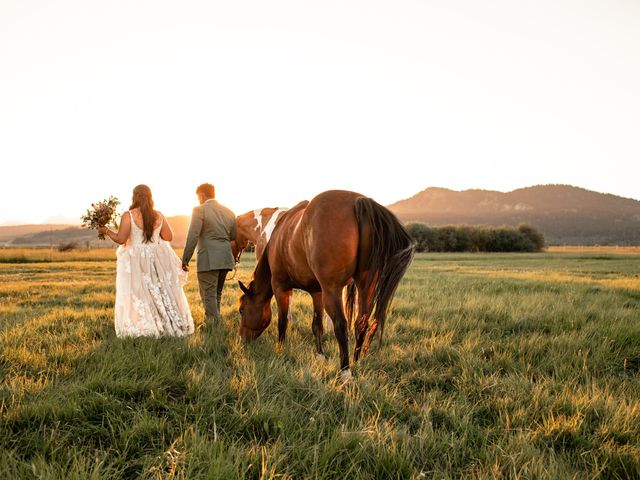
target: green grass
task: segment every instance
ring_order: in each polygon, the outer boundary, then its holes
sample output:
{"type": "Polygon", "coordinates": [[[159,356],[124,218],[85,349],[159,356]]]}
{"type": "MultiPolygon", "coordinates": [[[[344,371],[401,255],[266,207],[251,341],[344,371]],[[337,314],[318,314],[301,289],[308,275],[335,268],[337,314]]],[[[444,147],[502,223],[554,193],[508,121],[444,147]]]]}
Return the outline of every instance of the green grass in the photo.
{"type": "MultiPolygon", "coordinates": [[[[285,347],[279,348],[275,324],[254,344],[245,345],[238,341],[236,304],[239,292],[234,280],[228,284],[223,301],[224,325],[216,330],[205,329],[194,273],[186,288],[198,331],[188,339],[116,339],[113,327],[115,264],[104,252],[59,254],[44,263],[42,252],[23,250],[19,262],[0,262],[0,478],[505,478],[640,478],[640,255],[578,253],[508,254],[418,254],[399,289],[386,327],[384,344],[353,368],[355,380],[343,387],[337,382],[338,352],[332,333],[325,334],[327,361],[314,357],[309,297],[296,293],[293,304],[294,318],[285,347]]],[[[246,254],[237,277],[247,281],[255,263],[246,254]]]]}
{"type": "Polygon", "coordinates": [[[57,248],[26,248],[4,247],[0,249],[0,264],[5,263],[51,263],[55,262],[88,261],[92,262],[101,261],[113,261],[115,247],[110,248],[92,249],[79,248],[64,252],[60,252],[57,248]]]}

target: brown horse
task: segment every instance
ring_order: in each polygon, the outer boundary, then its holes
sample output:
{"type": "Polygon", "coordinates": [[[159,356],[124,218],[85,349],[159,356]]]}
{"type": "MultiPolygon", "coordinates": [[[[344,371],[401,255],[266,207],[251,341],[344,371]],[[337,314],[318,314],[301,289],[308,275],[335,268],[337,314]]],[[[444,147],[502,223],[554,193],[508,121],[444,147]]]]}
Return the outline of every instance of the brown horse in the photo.
{"type": "MultiPolygon", "coordinates": [[[[256,260],[260,260],[276,224],[288,208],[281,207],[275,208],[271,207],[267,207],[262,209],[253,210],[240,215],[236,218],[237,224],[237,233],[236,238],[232,243],[232,252],[236,262],[240,262],[240,256],[251,242],[255,247],[256,260]]],[[[325,317],[327,328],[331,326],[330,319],[325,317]]],[[[293,317],[289,311],[289,320],[292,321],[293,317]]]]}
{"type": "Polygon", "coordinates": [[[357,290],[358,316],[355,326],[355,338],[354,361],[366,353],[379,325],[381,342],[387,310],[395,290],[411,261],[414,249],[413,241],[405,229],[390,211],[373,200],[358,193],[334,190],[319,194],[310,202],[302,202],[284,214],[280,219],[253,274],[253,278],[248,287],[239,282],[243,294],[240,299],[240,335],[246,340],[256,339],[271,322],[271,298],[275,295],[278,306],[278,323],[279,341],[284,342],[288,323],[287,315],[293,288],[305,290],[312,295],[314,311],[312,325],[317,353],[322,355],[322,313],[324,307],[334,323],[334,332],[339,345],[341,376],[350,378],[347,317],[352,320],[357,290]],[[342,291],[347,284],[346,316],[343,308],[342,291]]]}
{"type": "Polygon", "coordinates": [[[274,229],[282,213],[286,212],[288,208],[264,208],[257,210],[253,210],[237,217],[237,233],[236,238],[232,243],[232,250],[235,260],[239,261],[241,254],[250,242],[255,246],[255,250],[256,258],[259,260],[274,229]]]}

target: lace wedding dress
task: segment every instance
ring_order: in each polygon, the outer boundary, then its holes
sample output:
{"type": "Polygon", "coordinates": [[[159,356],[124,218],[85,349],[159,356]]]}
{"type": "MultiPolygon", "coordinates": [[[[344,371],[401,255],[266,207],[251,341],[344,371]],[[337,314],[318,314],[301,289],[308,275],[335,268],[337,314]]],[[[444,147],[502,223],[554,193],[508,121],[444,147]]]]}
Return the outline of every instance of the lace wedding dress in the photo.
{"type": "Polygon", "coordinates": [[[168,243],[160,238],[162,223],[154,229],[152,239],[145,244],[143,230],[137,226],[131,216],[131,230],[127,242],[117,249],[116,301],[115,306],[115,328],[117,337],[158,336],[184,336],[194,332],[194,324],[187,300],[182,287],[186,282],[188,274],[181,269],[181,261],[168,243]]]}

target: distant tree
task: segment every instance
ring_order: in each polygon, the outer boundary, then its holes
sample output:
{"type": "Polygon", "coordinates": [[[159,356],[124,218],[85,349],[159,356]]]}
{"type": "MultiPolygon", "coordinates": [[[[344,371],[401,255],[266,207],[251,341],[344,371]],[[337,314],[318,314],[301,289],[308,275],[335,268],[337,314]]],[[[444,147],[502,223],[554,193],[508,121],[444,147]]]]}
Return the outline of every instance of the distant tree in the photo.
{"type": "Polygon", "coordinates": [[[61,252],[66,252],[71,251],[77,248],[78,246],[77,242],[72,241],[74,242],[68,242],[62,243],[58,245],[57,250],[61,252]]]}
{"type": "Polygon", "coordinates": [[[417,222],[415,223],[410,223],[406,225],[406,228],[411,237],[413,238],[416,243],[416,251],[421,252],[427,251],[427,239],[429,235],[429,228],[426,224],[417,222]]]}
{"type": "Polygon", "coordinates": [[[421,252],[534,252],[541,251],[545,246],[544,236],[534,228],[528,225],[521,225],[517,228],[509,227],[494,227],[461,225],[457,226],[430,227],[423,223],[416,222],[407,224],[406,228],[416,243],[416,251],[421,252]]]}
{"type": "Polygon", "coordinates": [[[473,233],[472,235],[473,228],[468,226],[459,226],[456,228],[455,239],[456,237],[455,251],[466,252],[473,251],[475,250],[473,242],[473,233]]]}
{"type": "Polygon", "coordinates": [[[543,250],[545,246],[545,239],[543,234],[531,226],[526,224],[520,224],[518,229],[531,243],[533,247],[533,251],[539,252],[543,250]]]}

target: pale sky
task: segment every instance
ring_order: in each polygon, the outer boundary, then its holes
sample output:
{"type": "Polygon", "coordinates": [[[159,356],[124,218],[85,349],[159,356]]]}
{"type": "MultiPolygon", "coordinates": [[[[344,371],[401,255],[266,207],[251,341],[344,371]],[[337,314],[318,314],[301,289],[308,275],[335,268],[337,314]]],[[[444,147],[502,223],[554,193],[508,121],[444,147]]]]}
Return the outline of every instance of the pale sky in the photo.
{"type": "Polygon", "coordinates": [[[196,202],[195,187],[204,181],[216,184],[219,200],[238,214],[263,206],[289,206],[331,188],[354,189],[388,205],[433,185],[454,189],[480,188],[506,191],[537,184],[560,182],[640,200],[640,3],[636,0],[437,1],[211,1],[0,0],[0,222],[39,223],[52,216],[79,217],[91,203],[115,194],[128,206],[134,185],[146,182],[154,192],[156,207],[168,215],[189,214],[196,202]]]}

